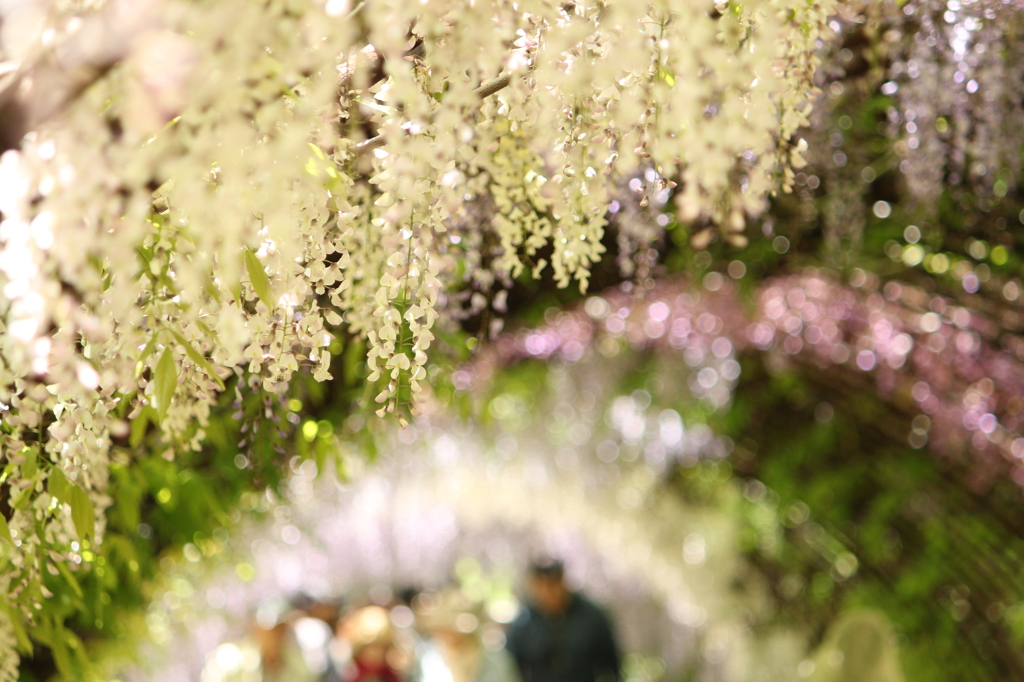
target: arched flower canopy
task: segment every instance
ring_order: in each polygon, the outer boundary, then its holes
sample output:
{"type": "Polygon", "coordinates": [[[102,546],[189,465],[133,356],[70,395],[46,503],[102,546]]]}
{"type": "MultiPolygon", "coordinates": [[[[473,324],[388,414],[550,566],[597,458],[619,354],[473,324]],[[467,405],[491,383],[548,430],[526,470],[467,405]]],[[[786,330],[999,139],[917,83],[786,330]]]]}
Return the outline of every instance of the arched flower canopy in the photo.
{"type": "MultiPolygon", "coordinates": [[[[240,619],[265,596],[309,589],[324,594],[364,595],[408,584],[437,588],[460,573],[460,559],[478,563],[502,600],[532,550],[543,549],[568,557],[573,580],[613,605],[631,650],[661,659],[670,675],[697,669],[717,680],[773,679],[832,664],[811,645],[838,614],[827,609],[797,617],[826,579],[838,610],[865,605],[886,611],[900,629],[904,648],[911,666],[918,654],[943,659],[929,628],[898,618],[906,577],[921,569],[936,572],[937,603],[911,596],[928,618],[977,629],[965,610],[979,610],[992,639],[1016,627],[1005,611],[1024,597],[1016,583],[960,570],[981,562],[999,574],[1019,568],[1011,553],[1021,544],[975,537],[967,544],[929,554],[900,519],[943,524],[942,542],[964,542],[972,527],[953,518],[974,514],[969,497],[1007,484],[1016,489],[1020,441],[1011,401],[1024,363],[1009,347],[993,348],[983,316],[909,286],[891,283],[881,288],[867,276],[845,286],[817,270],[765,282],[749,307],[737,296],[737,281],[716,272],[699,282],[667,282],[646,293],[603,292],[587,299],[578,310],[552,314],[545,326],[506,333],[483,355],[456,371],[452,382],[475,407],[465,419],[453,405],[432,404],[415,424],[389,437],[379,464],[343,485],[315,478],[315,466],[300,461],[282,499],[259,498],[252,503],[275,518],[230,543],[232,564],[213,571],[182,561],[179,573],[195,586],[179,607],[158,601],[150,610],[163,636],[193,641],[179,630],[210,599],[240,619]],[[811,424],[838,420],[830,400],[876,400],[890,412],[884,424],[873,425],[911,467],[954,468],[953,492],[875,477],[858,489],[870,515],[888,515],[877,530],[867,518],[837,516],[810,490],[776,492],[758,478],[776,464],[765,443],[762,468],[749,468],[749,443],[723,420],[751,388],[739,375],[758,361],[774,371],[812,378],[811,424]],[[875,554],[873,534],[895,545],[899,561],[875,554]],[[878,487],[911,485],[906,496],[878,487]],[[804,556],[796,565],[784,563],[793,552],[804,556]],[[886,590],[873,593],[880,574],[886,590]]],[[[840,467],[836,475],[853,479],[888,456],[859,451],[856,460],[837,463],[825,442],[810,454],[813,468],[840,467]]],[[[208,616],[191,663],[200,666],[214,631],[226,637],[233,621],[208,616]]],[[[974,653],[957,652],[969,667],[991,665],[974,653]]],[[[1009,649],[997,665],[1020,665],[1009,649]]],[[[990,511],[990,534],[1000,523],[990,511]]]]}
{"type": "Polygon", "coordinates": [[[680,458],[705,456],[718,463],[725,446],[706,426],[685,427],[678,411],[656,405],[646,391],[620,391],[620,381],[630,364],[625,356],[613,363],[588,351],[589,359],[534,375],[530,395],[504,392],[489,403],[490,423],[460,417],[457,411],[436,411],[382,441],[380,460],[344,483],[330,475],[318,477],[314,462],[294,460],[294,472],[280,497],[254,496],[251,503],[267,521],[250,525],[211,552],[191,544],[168,575],[146,618],[153,636],[141,666],[116,673],[122,678],[166,682],[195,678],[222,642],[241,636],[261,605],[303,592],[346,599],[352,607],[371,600],[386,601],[404,587],[438,590],[454,580],[500,624],[509,619],[522,592],[521,577],[530,556],[542,551],[564,558],[570,583],[607,605],[614,615],[633,678],[659,679],[699,673],[709,679],[727,681],[772,680],[794,675],[808,651],[809,632],[801,626],[775,622],[768,586],[738,552],[748,513],[774,513],[747,498],[723,467],[705,479],[717,495],[714,503],[686,501],[666,481],[666,473],[680,458]]]}
{"type": "MultiPolygon", "coordinates": [[[[498,354],[577,361],[590,345],[605,355],[626,344],[677,350],[701,418],[736,416],[745,406],[742,388],[761,375],[796,377],[805,385],[776,384],[758,400],[819,398],[814,424],[856,413],[866,451],[898,443],[936,453],[944,481],[1002,519],[995,536],[964,525],[956,541],[996,546],[1014,526],[1003,512],[1007,480],[1019,488],[1021,319],[1019,154],[1022,134],[1020,8],[1017,2],[758,0],[745,3],[345,0],[179,1],[28,0],[0,5],[0,493],[0,680],[15,676],[18,649],[74,678],[85,676],[93,639],[118,638],[122,604],[138,605],[160,557],[227,522],[239,498],[282,481],[289,450],[324,453],[361,387],[374,411],[405,421],[430,391],[448,392],[449,359],[499,330],[510,300],[533,282],[582,289],[602,275],[599,261],[615,243],[622,271],[643,292],[665,268],[698,270],[688,285],[654,288],[660,298],[605,295],[545,328],[500,341],[498,354]],[[341,393],[342,416],[304,413],[304,398],[341,393]],[[728,300],[730,278],[754,286],[756,305],[728,300]]],[[[988,625],[1024,621],[1000,589],[964,591],[965,579],[945,587],[939,599],[983,660],[988,625]]],[[[758,471],[758,455],[733,432],[735,463],[758,471]]],[[[452,377],[460,391],[486,375],[485,361],[452,377]]],[[[990,677],[1024,675],[1009,654],[988,669],[990,677]]],[[[956,569],[998,583],[984,566],[956,569]]],[[[639,429],[626,401],[616,418],[639,429]]],[[[910,493],[917,514],[933,508],[910,493]]]]}
{"type": "Polygon", "coordinates": [[[621,348],[680,354],[695,372],[685,380],[692,393],[713,409],[727,406],[740,371],[737,355],[754,352],[769,353],[772,362],[826,375],[837,391],[872,391],[901,413],[893,422],[894,435],[915,448],[927,447],[937,458],[967,461],[971,471],[971,485],[982,491],[997,477],[1005,476],[1024,487],[1024,421],[1020,396],[1024,394],[1024,338],[1001,331],[1000,325],[982,312],[909,284],[891,281],[880,287],[879,280],[858,269],[846,286],[826,271],[810,270],[764,281],[752,295],[754,307],[749,311],[732,278],[714,271],[701,282],[664,282],[642,295],[614,291],[589,298],[579,311],[560,313],[550,325],[501,337],[483,359],[453,375],[456,386],[468,390],[485,383],[492,371],[525,357],[576,362],[587,353],[617,354],[621,348]]]}
{"type": "Polygon", "coordinates": [[[765,211],[767,194],[791,182],[803,148],[793,137],[811,108],[816,47],[833,0],[760,0],[743,4],[512,1],[464,2],[293,0],[48,2],[42,0],[3,5],[0,188],[0,383],[7,506],[0,531],[6,565],[0,579],[9,607],[0,612],[0,680],[14,675],[13,636],[27,654],[31,646],[22,624],[53,648],[61,672],[71,676],[84,648],[62,627],[73,606],[35,618],[56,575],[74,593],[75,575],[104,541],[111,461],[145,442],[166,459],[203,450],[216,400],[229,384],[240,394],[282,395],[301,367],[328,381],[336,336],[349,335],[367,342],[365,359],[379,412],[405,419],[422,392],[434,337],[457,322],[467,276],[486,301],[522,273],[550,272],[558,285],[586,287],[602,243],[611,196],[644,164],[655,174],[644,196],[678,188],[678,202],[688,220],[714,220],[739,245],[746,220],[765,211]]]}

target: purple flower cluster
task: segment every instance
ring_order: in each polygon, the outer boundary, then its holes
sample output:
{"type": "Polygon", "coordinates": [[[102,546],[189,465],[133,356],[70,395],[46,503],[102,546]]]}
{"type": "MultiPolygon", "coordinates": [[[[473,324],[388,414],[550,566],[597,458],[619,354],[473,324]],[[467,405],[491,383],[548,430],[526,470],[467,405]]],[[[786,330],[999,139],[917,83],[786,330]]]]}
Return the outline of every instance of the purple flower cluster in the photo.
{"type": "Polygon", "coordinates": [[[550,315],[545,326],[505,334],[471,365],[460,369],[452,377],[460,391],[480,386],[498,369],[525,358],[574,362],[591,352],[611,354],[623,349],[680,352],[694,372],[690,390],[718,407],[727,405],[740,370],[734,354],[741,351],[769,353],[774,364],[843,376],[843,385],[872,387],[907,427],[907,444],[970,465],[969,485],[981,491],[997,477],[1007,475],[1024,488],[1024,340],[1004,332],[998,323],[980,312],[914,286],[890,281],[881,287],[872,277],[854,277],[854,285],[843,284],[825,272],[809,270],[763,282],[753,296],[754,306],[741,301],[730,278],[712,272],[698,285],[681,279],[662,283],[641,294],[616,290],[592,297],[576,310],[550,315]]]}

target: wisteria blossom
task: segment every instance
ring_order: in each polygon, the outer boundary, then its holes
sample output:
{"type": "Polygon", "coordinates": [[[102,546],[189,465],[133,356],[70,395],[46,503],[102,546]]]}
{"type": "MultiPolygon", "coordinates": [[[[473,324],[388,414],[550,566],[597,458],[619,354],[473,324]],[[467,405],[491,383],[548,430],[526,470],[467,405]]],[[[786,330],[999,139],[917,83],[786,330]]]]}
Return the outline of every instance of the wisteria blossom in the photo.
{"type": "MultiPolygon", "coordinates": [[[[218,2],[40,1],[3,5],[4,149],[0,162],[0,402],[3,408],[5,475],[14,511],[0,532],[14,544],[4,570],[14,573],[12,617],[31,622],[46,573],[81,570],[103,539],[111,448],[155,428],[167,459],[202,446],[212,403],[228,383],[274,394],[304,367],[327,380],[332,337],[337,329],[367,339],[369,371],[381,417],[394,412],[403,422],[419,399],[436,328],[456,313],[446,292],[462,287],[466,277],[498,289],[521,272],[551,272],[559,285],[587,287],[591,265],[603,256],[602,237],[613,192],[643,165],[656,170],[659,192],[674,187],[681,216],[716,224],[733,243],[742,244],[745,221],[764,211],[769,193],[790,183],[802,151],[792,138],[811,108],[817,42],[826,35],[832,0],[760,0],[743,4],[552,2],[546,0],[465,2],[279,0],[218,2]],[[502,245],[496,257],[478,258],[484,241],[502,245]]],[[[4,646],[0,671],[10,671],[12,650],[4,646]]]]}
{"type": "Polygon", "coordinates": [[[906,413],[909,432],[895,435],[916,448],[929,447],[937,456],[970,462],[971,485],[982,491],[997,476],[1009,476],[1024,488],[1024,428],[1020,397],[1024,392],[1024,342],[1018,335],[998,334],[1000,327],[983,314],[914,286],[892,281],[881,287],[878,278],[856,270],[853,285],[842,285],[826,272],[811,270],[795,275],[765,281],[754,295],[758,305],[751,315],[740,302],[733,279],[712,271],[697,285],[688,280],[662,283],[643,294],[614,292],[591,297],[580,310],[561,313],[551,325],[504,335],[478,361],[455,372],[452,379],[460,390],[480,390],[500,368],[524,358],[556,359],[572,363],[597,353],[617,354],[620,344],[636,350],[681,354],[693,371],[689,386],[692,395],[717,410],[728,405],[741,370],[736,357],[743,352],[765,352],[783,363],[803,363],[833,377],[864,374],[874,382],[877,394],[906,413]]]}

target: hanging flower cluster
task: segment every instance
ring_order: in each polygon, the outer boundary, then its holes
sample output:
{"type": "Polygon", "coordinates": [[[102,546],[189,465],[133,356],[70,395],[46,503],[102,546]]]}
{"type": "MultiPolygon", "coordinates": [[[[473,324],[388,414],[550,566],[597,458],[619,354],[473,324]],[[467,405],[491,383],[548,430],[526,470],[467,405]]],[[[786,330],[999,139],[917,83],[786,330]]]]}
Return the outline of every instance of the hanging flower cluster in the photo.
{"type": "Polygon", "coordinates": [[[936,200],[945,175],[950,185],[976,188],[990,200],[1004,197],[1020,174],[1020,160],[1006,140],[1017,140],[1024,117],[1024,107],[1009,84],[1021,77],[1021,44],[1016,38],[1022,24],[1019,4],[990,1],[971,3],[927,1],[905,6],[887,22],[895,48],[888,81],[882,86],[884,94],[891,95],[897,107],[888,114],[894,136],[901,138],[896,147],[911,195],[925,205],[936,200]],[[914,36],[913,40],[898,41],[898,36],[914,36]]]}
{"type": "Polygon", "coordinates": [[[815,48],[832,0],[767,0],[733,3],[376,0],[352,6],[340,0],[117,3],[41,2],[5,17],[3,57],[13,75],[8,93],[30,127],[0,158],[0,387],[4,495],[13,514],[0,522],[0,543],[8,571],[14,571],[12,617],[31,621],[33,605],[45,597],[42,574],[79,569],[101,538],[112,444],[138,442],[147,431],[159,433],[167,457],[201,446],[212,402],[233,378],[254,390],[277,392],[303,367],[328,380],[332,326],[369,340],[368,362],[381,413],[404,413],[422,391],[434,329],[457,313],[448,295],[471,281],[488,286],[549,268],[559,285],[587,287],[589,267],[602,256],[601,241],[612,194],[641,164],[657,171],[659,192],[677,185],[682,218],[714,220],[740,245],[745,219],[764,210],[766,195],[802,161],[789,141],[811,107],[815,48]],[[483,243],[500,245],[495,258],[478,258],[483,243]]]}
{"type": "Polygon", "coordinates": [[[684,282],[665,282],[641,296],[615,292],[589,298],[581,310],[563,313],[541,328],[503,335],[476,363],[453,373],[453,382],[460,391],[485,386],[500,366],[525,358],[556,359],[574,363],[595,352],[612,357],[624,347],[680,354],[691,369],[690,392],[713,411],[729,405],[740,370],[735,353],[754,349],[767,353],[775,365],[799,364],[827,375],[833,384],[855,390],[865,376],[872,378],[876,392],[906,416],[910,432],[889,433],[916,448],[928,447],[938,458],[967,463],[970,487],[983,492],[996,478],[1006,476],[1024,488],[1024,401],[1024,339],[1003,330],[991,317],[909,283],[892,281],[882,284],[878,277],[855,268],[850,286],[841,285],[825,272],[809,269],[790,276],[766,280],[755,293],[757,308],[751,316],[738,303],[735,283],[721,273],[709,272],[700,287],[684,282]]]}

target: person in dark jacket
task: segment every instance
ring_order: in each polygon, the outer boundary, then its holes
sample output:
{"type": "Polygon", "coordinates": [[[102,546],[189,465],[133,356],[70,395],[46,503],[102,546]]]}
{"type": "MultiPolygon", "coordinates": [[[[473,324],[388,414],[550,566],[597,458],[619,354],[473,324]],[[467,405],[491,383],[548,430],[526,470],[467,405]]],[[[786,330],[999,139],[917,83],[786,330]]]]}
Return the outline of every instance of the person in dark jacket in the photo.
{"type": "Polygon", "coordinates": [[[620,678],[620,656],[610,620],[603,610],[579,592],[570,591],[565,584],[563,564],[556,560],[542,560],[531,563],[529,581],[530,601],[510,627],[506,645],[516,662],[524,682],[618,682],[620,678]]]}

